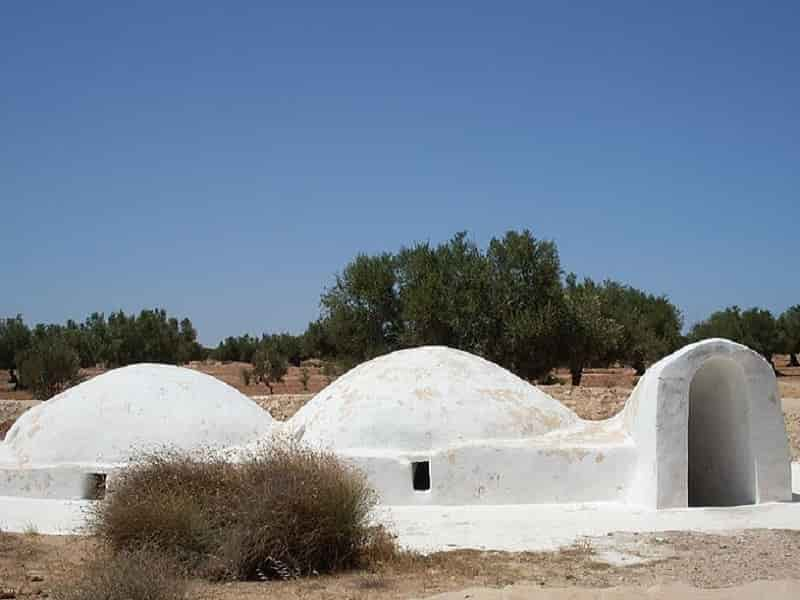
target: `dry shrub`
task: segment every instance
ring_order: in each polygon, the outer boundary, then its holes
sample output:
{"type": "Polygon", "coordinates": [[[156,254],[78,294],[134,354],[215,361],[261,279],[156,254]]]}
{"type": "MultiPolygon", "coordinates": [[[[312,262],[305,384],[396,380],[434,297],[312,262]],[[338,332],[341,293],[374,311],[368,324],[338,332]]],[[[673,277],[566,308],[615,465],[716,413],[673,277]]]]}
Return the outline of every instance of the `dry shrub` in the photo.
{"type": "Polygon", "coordinates": [[[214,550],[234,474],[223,461],[209,453],[186,455],[167,449],[158,452],[141,456],[117,478],[105,501],[96,504],[90,523],[92,531],[117,551],[144,547],[155,548],[174,555],[183,562],[196,566],[203,562],[208,554],[214,550]]]}
{"type": "Polygon", "coordinates": [[[145,457],[133,465],[115,482],[105,502],[99,505],[93,518],[93,531],[118,551],[152,546],[174,555],[195,573],[214,578],[257,579],[288,578],[315,573],[329,572],[388,560],[395,550],[394,541],[382,529],[369,526],[369,514],[377,501],[364,476],[329,453],[283,442],[253,453],[238,464],[230,464],[213,456],[188,456],[166,451],[145,457]]]}
{"type": "Polygon", "coordinates": [[[51,593],[56,600],[181,600],[186,598],[186,581],[177,564],[159,552],[154,552],[146,548],[130,551],[123,551],[112,554],[99,553],[68,579],[61,582],[51,593]]]}
{"type": "Polygon", "coordinates": [[[329,453],[310,449],[287,443],[280,443],[258,452],[238,467],[239,485],[230,505],[231,522],[221,536],[220,557],[233,576],[240,579],[288,577],[320,572],[330,572],[357,565],[370,536],[368,523],[369,513],[376,502],[364,476],[329,453]]]}

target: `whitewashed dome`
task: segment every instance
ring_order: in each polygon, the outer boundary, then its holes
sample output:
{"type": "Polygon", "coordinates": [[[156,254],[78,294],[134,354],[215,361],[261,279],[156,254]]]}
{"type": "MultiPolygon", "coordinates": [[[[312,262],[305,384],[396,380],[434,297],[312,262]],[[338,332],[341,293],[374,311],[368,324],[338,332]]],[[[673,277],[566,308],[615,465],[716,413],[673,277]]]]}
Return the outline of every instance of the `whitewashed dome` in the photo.
{"type": "Polygon", "coordinates": [[[25,412],[10,429],[4,442],[0,442],[0,458],[23,465],[106,464],[125,462],[135,452],[166,446],[180,450],[189,450],[201,447],[216,448],[245,444],[269,434],[275,425],[272,417],[255,403],[232,387],[215,378],[191,369],[159,364],[137,364],[110,371],[72,388],[25,412]]]}
{"type": "Polygon", "coordinates": [[[439,448],[482,440],[509,440],[535,437],[578,423],[578,417],[559,402],[500,366],[469,353],[445,347],[429,346],[393,352],[364,363],[350,371],[320,392],[290,420],[289,427],[297,440],[335,450],[376,449],[419,451],[439,448]]]}

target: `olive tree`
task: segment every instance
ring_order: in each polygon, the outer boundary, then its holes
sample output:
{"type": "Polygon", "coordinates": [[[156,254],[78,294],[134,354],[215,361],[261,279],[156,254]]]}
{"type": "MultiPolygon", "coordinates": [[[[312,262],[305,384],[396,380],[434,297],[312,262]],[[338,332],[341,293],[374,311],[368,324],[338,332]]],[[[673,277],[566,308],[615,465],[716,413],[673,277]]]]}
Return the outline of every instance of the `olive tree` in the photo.
{"type": "Polygon", "coordinates": [[[679,348],[685,342],[681,332],[683,325],[683,319],[680,311],[666,296],[647,293],[631,286],[608,280],[603,283],[601,292],[606,314],[619,324],[620,328],[614,345],[605,357],[608,362],[618,361],[634,368],[638,375],[642,375],[648,365],[679,348]]]}
{"type": "Polygon", "coordinates": [[[778,320],[778,327],[781,338],[782,351],[788,353],[790,358],[790,366],[796,367],[800,366],[797,356],[800,351],[800,305],[794,305],[782,313],[778,320]]]}
{"type": "Polygon", "coordinates": [[[62,391],[67,387],[77,381],[79,372],[79,357],[77,353],[62,335],[57,332],[48,332],[43,335],[38,335],[30,347],[17,355],[19,378],[22,384],[31,390],[38,399],[46,400],[62,391]]]}
{"type": "Polygon", "coordinates": [[[435,247],[425,243],[402,249],[397,259],[399,296],[403,324],[401,340],[403,346],[444,345],[480,354],[484,353],[492,322],[490,276],[489,263],[474,242],[467,240],[466,233],[460,232],[448,241],[435,247]]]}
{"type": "Polygon", "coordinates": [[[394,256],[388,253],[374,256],[359,255],[345,267],[341,274],[336,277],[335,284],[324,292],[321,299],[322,318],[338,358],[353,362],[359,362],[396,349],[402,329],[401,315],[394,256]]]}
{"type": "Polygon", "coordinates": [[[21,314],[14,317],[0,319],[0,369],[14,370],[17,366],[16,358],[19,353],[25,350],[30,346],[32,339],[31,331],[24,322],[21,314]]]}
{"type": "Polygon", "coordinates": [[[564,295],[564,310],[562,314],[560,342],[562,348],[561,357],[570,369],[572,385],[576,386],[580,385],[583,369],[592,362],[602,358],[615,348],[623,327],[608,315],[609,311],[600,287],[588,278],[579,283],[573,273],[567,277],[564,295]]]}
{"type": "Polygon", "coordinates": [[[713,313],[706,319],[694,325],[689,336],[691,340],[696,341],[703,339],[717,337],[729,339],[745,345],[760,353],[774,368],[773,355],[781,349],[781,337],[779,332],[778,323],[770,311],[756,307],[742,311],[740,307],[734,305],[713,313]]]}
{"type": "Polygon", "coordinates": [[[486,357],[513,371],[523,378],[534,379],[547,375],[557,364],[559,348],[560,320],[563,310],[563,300],[560,260],[555,242],[536,239],[529,230],[509,231],[503,238],[491,240],[487,252],[491,305],[491,321],[486,342],[486,357]]]}
{"type": "Polygon", "coordinates": [[[276,352],[275,350],[267,345],[263,345],[255,351],[253,358],[253,374],[257,382],[266,384],[269,388],[271,394],[273,391],[273,385],[281,380],[288,370],[288,362],[285,356],[276,352]]]}

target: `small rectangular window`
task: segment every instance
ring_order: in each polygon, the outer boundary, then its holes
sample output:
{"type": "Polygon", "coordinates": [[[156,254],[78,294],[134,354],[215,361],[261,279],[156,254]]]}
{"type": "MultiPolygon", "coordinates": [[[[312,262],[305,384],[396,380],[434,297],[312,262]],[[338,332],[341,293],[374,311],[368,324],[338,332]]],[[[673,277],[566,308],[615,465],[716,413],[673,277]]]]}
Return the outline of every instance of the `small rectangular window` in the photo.
{"type": "Polygon", "coordinates": [[[418,462],[412,462],[412,475],[413,489],[416,491],[428,491],[431,489],[430,468],[430,461],[420,461],[418,462]]]}
{"type": "Polygon", "coordinates": [[[91,500],[102,500],[106,494],[106,473],[90,473],[86,475],[85,486],[84,499],[91,500]]]}

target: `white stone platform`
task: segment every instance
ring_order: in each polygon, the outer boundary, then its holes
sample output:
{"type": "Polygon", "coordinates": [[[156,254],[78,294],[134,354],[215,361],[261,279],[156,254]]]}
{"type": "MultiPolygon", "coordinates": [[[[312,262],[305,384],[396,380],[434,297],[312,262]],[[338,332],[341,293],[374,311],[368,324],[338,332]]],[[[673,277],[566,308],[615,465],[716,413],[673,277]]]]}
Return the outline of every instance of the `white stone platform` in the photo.
{"type": "MultiPolygon", "coordinates": [[[[376,520],[387,524],[397,535],[402,546],[424,552],[469,548],[508,551],[525,551],[552,550],[567,545],[584,536],[601,536],[613,532],[649,532],[678,530],[704,532],[722,532],[746,529],[800,529],[800,463],[792,463],[794,502],[765,504],[727,508],[688,508],[655,511],[626,505],[593,503],[562,505],[438,506],[383,506],[376,510],[376,520]]],[[[66,534],[81,533],[91,501],[68,501],[7,497],[0,497],[0,529],[13,532],[24,532],[35,522],[37,532],[44,534],[66,534]]]]}

